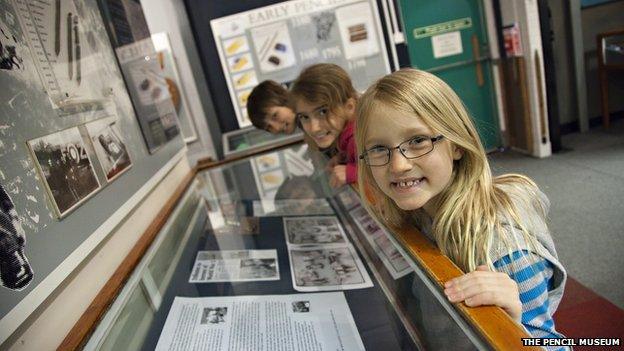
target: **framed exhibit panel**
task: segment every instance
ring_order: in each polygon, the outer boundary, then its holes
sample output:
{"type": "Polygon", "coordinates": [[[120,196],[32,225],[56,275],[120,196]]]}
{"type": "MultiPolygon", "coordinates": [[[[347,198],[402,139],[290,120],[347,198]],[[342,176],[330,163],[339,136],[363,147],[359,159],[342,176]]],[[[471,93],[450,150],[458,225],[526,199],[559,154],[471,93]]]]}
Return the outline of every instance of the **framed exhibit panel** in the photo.
{"type": "Polygon", "coordinates": [[[151,154],[181,134],[176,110],[171,92],[180,94],[180,90],[173,90],[163,73],[163,67],[150,36],[140,3],[135,0],[101,0],[100,4],[109,30],[109,35],[119,63],[146,144],[151,154]]]}
{"type": "Polygon", "coordinates": [[[237,119],[239,128],[251,125],[246,110],[246,100],[254,86],[265,80],[273,80],[288,86],[305,66],[321,62],[334,63],[345,69],[351,77],[356,89],[362,91],[374,80],[390,72],[378,11],[374,1],[349,0],[312,2],[305,0],[293,0],[251,10],[212,20],[210,22],[219,57],[237,119]]]}
{"type": "Polygon", "coordinates": [[[8,253],[11,259],[0,259],[0,346],[4,343],[50,296],[154,187],[184,155],[182,138],[173,138],[156,154],[150,154],[147,149],[96,0],[0,0],[0,43],[2,50],[0,64],[0,178],[3,209],[0,219],[4,228],[0,255],[8,253]]]}
{"type": "Polygon", "coordinates": [[[163,32],[154,34],[151,37],[157,53],[158,61],[160,65],[162,75],[165,79],[169,90],[170,96],[180,123],[180,129],[183,137],[186,143],[190,143],[197,140],[197,133],[193,117],[191,113],[185,92],[179,76],[175,57],[172,51],[168,34],[163,32]]]}

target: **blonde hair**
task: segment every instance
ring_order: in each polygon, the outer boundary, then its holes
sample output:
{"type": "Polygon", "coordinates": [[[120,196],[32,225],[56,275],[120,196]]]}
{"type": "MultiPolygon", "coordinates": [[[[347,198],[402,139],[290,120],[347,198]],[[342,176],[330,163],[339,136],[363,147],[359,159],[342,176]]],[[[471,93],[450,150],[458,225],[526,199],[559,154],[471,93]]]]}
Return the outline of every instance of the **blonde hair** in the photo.
{"type": "MultiPolygon", "coordinates": [[[[506,223],[519,228],[526,243],[537,250],[536,240],[529,232],[520,219],[519,210],[508,193],[500,188],[508,186],[520,192],[529,192],[529,197],[533,199],[538,197],[538,188],[533,181],[522,175],[510,174],[493,178],[485,152],[476,129],[461,100],[447,84],[432,74],[414,69],[403,69],[381,78],[370,87],[359,100],[357,110],[356,144],[359,154],[364,151],[370,118],[384,118],[374,113],[381,108],[395,109],[420,118],[437,134],[441,134],[463,152],[461,159],[454,161],[453,172],[449,184],[439,195],[438,210],[433,219],[431,233],[441,251],[448,256],[464,271],[471,271],[484,262],[493,269],[493,264],[490,254],[494,233],[503,233],[502,225],[506,223]]],[[[419,223],[420,210],[406,211],[401,209],[383,193],[374,180],[369,166],[361,159],[358,168],[358,181],[361,193],[365,193],[368,186],[377,202],[373,204],[365,201],[368,208],[386,225],[396,228],[419,223]]],[[[511,254],[511,243],[504,237],[501,239],[511,254]]],[[[543,207],[540,214],[545,217],[543,207]]]]}

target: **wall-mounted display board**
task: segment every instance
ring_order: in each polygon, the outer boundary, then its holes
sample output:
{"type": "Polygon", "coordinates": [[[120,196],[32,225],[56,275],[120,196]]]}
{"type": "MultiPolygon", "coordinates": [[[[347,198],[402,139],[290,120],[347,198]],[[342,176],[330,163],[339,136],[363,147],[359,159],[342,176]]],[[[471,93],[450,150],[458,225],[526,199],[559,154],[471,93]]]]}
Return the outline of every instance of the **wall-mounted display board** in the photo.
{"type": "Polygon", "coordinates": [[[376,79],[390,72],[378,11],[374,1],[348,0],[326,1],[292,0],[212,20],[211,25],[212,31],[236,116],[240,128],[251,125],[246,110],[246,100],[254,86],[260,82],[269,79],[288,85],[295,79],[303,68],[312,64],[322,62],[334,63],[347,70],[353,81],[355,88],[361,91],[376,79]]]}
{"type": "Polygon", "coordinates": [[[161,74],[164,78],[167,84],[173,105],[177,114],[180,124],[180,129],[186,143],[191,143],[198,139],[196,129],[187,98],[180,80],[177,67],[176,62],[167,33],[163,32],[154,34],[151,37],[154,45],[157,52],[158,62],[161,69],[161,74]]]}
{"type": "Polygon", "coordinates": [[[130,94],[141,129],[150,153],[154,152],[162,146],[180,134],[177,114],[172,99],[167,81],[163,74],[156,50],[150,36],[140,3],[136,0],[101,0],[103,13],[108,22],[109,31],[127,88],[130,94]]]}
{"type": "Polygon", "coordinates": [[[96,0],[0,0],[0,173],[0,349],[5,349],[2,344],[89,255],[183,155],[183,140],[177,137],[164,145],[158,153],[150,155],[146,147],[96,0]]]}

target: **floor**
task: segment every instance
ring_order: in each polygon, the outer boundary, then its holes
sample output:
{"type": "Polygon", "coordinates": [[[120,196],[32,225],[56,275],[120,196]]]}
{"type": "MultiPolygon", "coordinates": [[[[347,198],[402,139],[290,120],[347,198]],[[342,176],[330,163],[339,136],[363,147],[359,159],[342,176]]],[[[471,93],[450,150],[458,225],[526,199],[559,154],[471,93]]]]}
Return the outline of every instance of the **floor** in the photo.
{"type": "Polygon", "coordinates": [[[586,133],[576,133],[563,136],[562,143],[568,150],[543,159],[538,159],[510,151],[492,154],[490,158],[492,168],[495,174],[512,172],[523,173],[535,180],[551,201],[550,226],[560,259],[570,275],[581,283],[604,297],[624,310],[624,118],[613,122],[608,132],[601,128],[593,129],[586,133]]]}

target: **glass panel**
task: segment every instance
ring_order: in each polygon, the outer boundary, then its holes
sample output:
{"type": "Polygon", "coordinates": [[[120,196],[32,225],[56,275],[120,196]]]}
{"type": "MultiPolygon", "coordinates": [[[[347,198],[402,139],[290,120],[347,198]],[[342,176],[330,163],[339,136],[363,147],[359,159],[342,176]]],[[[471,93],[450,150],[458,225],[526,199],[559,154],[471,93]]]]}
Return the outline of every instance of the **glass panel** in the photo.
{"type": "Polygon", "coordinates": [[[140,350],[154,317],[153,311],[150,307],[149,303],[141,288],[137,288],[133,293],[106,337],[100,349],[113,351],[122,350],[140,350]]]}
{"type": "MultiPolygon", "coordinates": [[[[450,349],[469,350],[485,347],[482,342],[442,295],[440,291],[392,240],[392,236],[369,216],[355,193],[347,187],[335,190],[328,186],[323,155],[309,151],[306,145],[296,146],[231,163],[198,173],[191,202],[204,204],[194,222],[189,221],[195,207],[187,204],[189,210],[176,211],[166,235],[149,266],[162,295],[162,302],[152,318],[145,339],[143,330],[136,333],[144,351],[155,348],[175,296],[199,297],[296,294],[295,285],[306,282],[321,288],[327,287],[332,273],[345,287],[349,282],[349,274],[356,265],[349,266],[334,253],[321,253],[318,257],[298,256],[286,242],[314,240],[339,243],[339,235],[316,235],[314,231],[307,231],[311,236],[292,236],[285,228],[294,216],[285,221],[285,212],[299,211],[303,217],[329,210],[331,221],[343,228],[345,241],[364,265],[362,275],[369,275],[373,287],[344,290],[344,294],[365,348],[369,350],[385,350],[450,349]],[[190,279],[201,280],[195,268],[199,251],[218,251],[221,255],[226,250],[276,250],[279,280],[189,283],[190,279]],[[305,269],[292,273],[291,264],[298,265],[294,257],[303,257],[305,269]],[[316,280],[303,280],[301,275],[316,276],[316,280]],[[326,262],[317,258],[325,254],[326,262]],[[190,233],[186,239],[183,232],[190,233]],[[189,223],[193,226],[188,232],[189,223]]],[[[149,304],[132,298],[125,310],[151,315],[149,304]]],[[[119,318],[109,337],[122,332],[129,318],[119,318]]],[[[271,273],[272,267],[263,265],[261,274],[271,273]]],[[[138,342],[126,339],[114,336],[125,342],[138,342]]],[[[121,340],[111,346],[123,345],[121,340]]],[[[133,319],[134,324],[146,323],[133,319]]]]}

